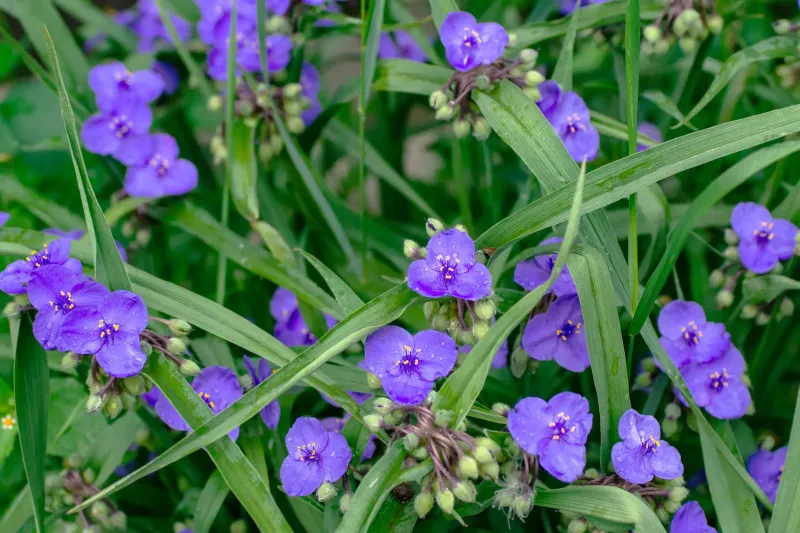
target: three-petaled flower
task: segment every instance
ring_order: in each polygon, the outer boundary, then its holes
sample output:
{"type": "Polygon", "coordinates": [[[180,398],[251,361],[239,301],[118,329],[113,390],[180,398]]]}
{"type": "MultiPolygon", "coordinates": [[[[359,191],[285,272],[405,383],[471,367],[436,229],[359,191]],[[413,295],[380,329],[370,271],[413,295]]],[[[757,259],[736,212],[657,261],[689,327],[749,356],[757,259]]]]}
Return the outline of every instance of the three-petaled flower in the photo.
{"type": "MultiPolygon", "coordinates": [[[[309,346],[315,343],[317,339],[306,323],[300,311],[296,295],[287,289],[280,287],[274,293],[269,306],[271,314],[276,322],[274,330],[275,338],[287,346],[309,346]]],[[[327,327],[331,328],[338,322],[332,317],[326,314],[324,316],[327,327]]]]}
{"type": "Polygon", "coordinates": [[[660,439],[661,433],[659,425],[654,417],[646,415],[641,415],[631,408],[621,417],[618,425],[619,435],[622,441],[615,444],[612,449],[612,460],[615,471],[619,476],[631,483],[643,484],[652,480],[654,476],[664,479],[674,479],[683,474],[683,467],[679,452],[665,441],[660,439]]]}
{"type": "Polygon", "coordinates": [[[455,69],[466,72],[480,65],[488,65],[500,58],[509,42],[508,34],[503,27],[496,23],[478,23],[474,16],[466,12],[450,12],[442,22],[440,30],[441,41],[445,48],[447,59],[455,69]]]}
{"type": "Polygon", "coordinates": [[[433,388],[434,381],[449,374],[457,360],[457,350],[455,342],[446,334],[432,330],[422,331],[413,336],[402,328],[395,326],[385,326],[368,337],[365,344],[365,361],[367,369],[380,378],[385,391],[392,400],[400,404],[413,405],[422,403],[433,388]]]}
{"type": "Polygon", "coordinates": [[[291,496],[305,496],[311,494],[324,483],[333,483],[345,474],[352,456],[352,452],[343,436],[335,431],[329,431],[316,419],[308,417],[299,417],[287,433],[285,443],[289,453],[283,462],[280,471],[280,478],[286,493],[291,496]]]}
{"type": "Polygon", "coordinates": [[[0,291],[13,295],[25,293],[33,273],[38,269],[47,265],[63,265],[70,270],[77,273],[82,273],[82,268],[80,262],[73,258],[68,258],[71,246],[69,238],[62,238],[45,245],[41,251],[33,251],[23,260],[16,261],[8,265],[0,275],[0,291]]]}
{"type": "Polygon", "coordinates": [[[111,110],[94,115],[85,122],[81,131],[81,137],[87,149],[94,153],[113,156],[125,165],[135,165],[141,162],[151,147],[151,140],[147,133],[152,123],[152,112],[146,105],[133,101],[122,101],[111,110]]]}
{"type": "Polygon", "coordinates": [[[411,34],[403,30],[398,30],[391,33],[387,32],[381,33],[378,48],[378,57],[382,59],[406,59],[412,61],[424,63],[427,59],[426,54],[415,40],[411,34]]]}
{"type": "Polygon", "coordinates": [[[187,160],[178,158],[179,152],[177,143],[172,136],[165,134],[156,134],[149,137],[149,148],[140,160],[144,164],[129,167],[125,176],[125,189],[128,194],[135,196],[154,198],[172,195],[182,195],[194,189],[198,182],[198,174],[196,166],[187,160]]]}
{"type": "Polygon", "coordinates": [[[561,366],[573,372],[581,372],[590,366],[590,361],[587,343],[583,325],[583,317],[578,296],[572,295],[558,297],[548,308],[546,312],[535,315],[528,323],[524,331],[521,344],[523,349],[533,358],[541,361],[554,360],[561,366]]]}
{"type": "Polygon", "coordinates": [[[766,494],[771,502],[775,503],[777,496],[778,489],[783,474],[788,451],[788,447],[785,446],[774,451],[764,450],[760,450],[754,454],[748,459],[747,466],[747,470],[752,476],[756,482],[766,494]]]}
{"type": "Polygon", "coordinates": [[[744,359],[739,350],[731,343],[720,357],[707,363],[692,363],[681,369],[682,374],[693,397],[698,405],[705,408],[712,415],[721,419],[733,419],[742,417],[746,412],[751,402],[751,396],[747,387],[742,381],[741,377],[745,369],[744,359]]]}
{"type": "Polygon", "coordinates": [[[679,300],[675,300],[664,306],[658,317],[658,327],[662,335],[660,342],[677,367],[681,368],[692,362],[707,363],[721,356],[730,344],[730,335],[725,329],[724,325],[720,323],[707,322],[703,309],[698,303],[679,300]]]}
{"type": "Polygon", "coordinates": [[[773,218],[768,210],[763,206],[749,202],[736,204],[731,216],[731,226],[740,239],[738,246],[739,256],[742,263],[747,269],[756,274],[764,274],[773,269],[780,261],[790,259],[793,255],[796,244],[795,239],[798,233],[798,228],[787,220],[773,218]]]}
{"type": "MultiPolygon", "coordinates": [[[[514,281],[525,289],[531,291],[543,284],[549,279],[557,259],[557,254],[536,255],[533,259],[522,261],[516,265],[514,273],[514,281]]],[[[565,265],[558,275],[552,286],[546,293],[552,292],[557,296],[574,295],[577,291],[571,275],[565,265]]],[[[540,245],[556,244],[562,242],[562,238],[554,237],[542,241],[540,245]]]]}
{"type": "Polygon", "coordinates": [[[563,92],[558,84],[553,81],[545,81],[538,87],[542,97],[537,103],[545,116],[562,141],[570,156],[576,161],[592,161],[597,155],[599,148],[599,134],[590,121],[590,112],[583,99],[572,91],[563,92]]]}
{"type": "Polygon", "coordinates": [[[163,79],[152,70],[143,70],[131,73],[122,63],[116,61],[94,67],[89,73],[89,84],[96,97],[96,102],[101,111],[111,112],[122,102],[127,102],[147,104],[155,100],[162,94],[164,87],[163,79]]]}

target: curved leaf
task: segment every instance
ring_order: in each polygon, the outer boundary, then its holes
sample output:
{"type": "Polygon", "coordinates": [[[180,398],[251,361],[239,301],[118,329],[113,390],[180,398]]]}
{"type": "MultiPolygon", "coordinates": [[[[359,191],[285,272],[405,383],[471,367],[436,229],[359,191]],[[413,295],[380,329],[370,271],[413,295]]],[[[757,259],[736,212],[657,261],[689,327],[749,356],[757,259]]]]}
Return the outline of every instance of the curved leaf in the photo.
{"type": "Polygon", "coordinates": [[[365,304],[358,295],[338,276],[318,259],[312,255],[302,250],[297,251],[315,267],[328,285],[346,316],[356,311],[365,304]]]}
{"type": "Polygon", "coordinates": [[[780,482],[774,511],[771,518],[769,530],[770,533],[777,533],[800,530],[800,395],[798,395],[791,430],[786,460],[780,482]]]}
{"type": "Polygon", "coordinates": [[[231,195],[235,207],[243,217],[250,220],[259,218],[259,206],[256,192],[257,176],[257,169],[255,153],[255,126],[246,125],[244,120],[234,120],[231,129],[233,149],[231,153],[230,172],[229,178],[231,195]]]}

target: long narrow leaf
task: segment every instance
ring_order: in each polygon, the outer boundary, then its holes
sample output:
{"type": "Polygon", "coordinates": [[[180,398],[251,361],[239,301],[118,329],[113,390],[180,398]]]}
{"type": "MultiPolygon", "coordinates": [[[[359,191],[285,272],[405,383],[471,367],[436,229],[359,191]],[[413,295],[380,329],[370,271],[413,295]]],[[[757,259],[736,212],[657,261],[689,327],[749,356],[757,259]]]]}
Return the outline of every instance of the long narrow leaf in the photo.
{"type": "Polygon", "coordinates": [[[230,490],[219,471],[214,471],[209,477],[197,501],[197,504],[192,531],[195,533],[208,533],[211,529],[213,522],[230,490]]]}
{"type": "Polygon", "coordinates": [[[788,450],[777,495],[774,511],[772,515],[769,529],[769,533],[778,533],[792,531],[800,531],[800,395],[798,395],[792,424],[788,450]]]}
{"type": "Polygon", "coordinates": [[[561,51],[559,55],[558,61],[552,75],[552,79],[559,83],[565,91],[571,91],[573,78],[573,63],[574,49],[581,9],[580,3],[576,3],[574,11],[570,17],[570,21],[561,51]]]}

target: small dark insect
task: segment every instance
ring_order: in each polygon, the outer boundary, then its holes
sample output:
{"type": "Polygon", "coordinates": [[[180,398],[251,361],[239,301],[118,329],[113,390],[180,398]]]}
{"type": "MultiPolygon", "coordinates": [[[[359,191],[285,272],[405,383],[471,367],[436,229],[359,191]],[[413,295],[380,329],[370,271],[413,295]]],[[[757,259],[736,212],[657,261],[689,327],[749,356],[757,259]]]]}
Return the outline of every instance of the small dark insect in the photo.
{"type": "Polygon", "coordinates": [[[402,483],[393,489],[392,493],[395,499],[404,504],[412,500],[414,496],[414,491],[410,484],[406,483],[402,483]]]}

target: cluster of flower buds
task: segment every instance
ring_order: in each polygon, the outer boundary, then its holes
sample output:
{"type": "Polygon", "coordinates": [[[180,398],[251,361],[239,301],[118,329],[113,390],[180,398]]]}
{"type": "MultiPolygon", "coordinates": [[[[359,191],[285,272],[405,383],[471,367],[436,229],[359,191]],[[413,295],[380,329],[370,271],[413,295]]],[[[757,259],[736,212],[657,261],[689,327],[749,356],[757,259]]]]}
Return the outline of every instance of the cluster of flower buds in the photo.
{"type": "Polygon", "coordinates": [[[700,2],[699,11],[693,8],[693,0],[687,2],[683,0],[672,0],[654,23],[645,27],[643,31],[644,40],[641,49],[644,54],[664,55],[669,49],[676,40],[683,53],[693,53],[700,42],[707,38],[709,34],[719,34],[723,27],[724,21],[714,10],[713,3],[700,2]]]}
{"type": "Polygon", "coordinates": [[[642,359],[639,365],[639,371],[634,380],[633,390],[639,390],[646,391],[652,385],[654,378],[658,371],[654,358],[650,357],[642,359]]]}
{"type": "Polygon", "coordinates": [[[74,454],[64,460],[64,468],[61,472],[48,474],[45,479],[46,509],[51,513],[62,516],[54,523],[52,531],[60,533],[90,533],[121,532],[127,530],[127,517],[114,503],[107,499],[95,502],[87,510],[75,515],[66,515],[65,511],[100,492],[94,484],[96,475],[92,468],[83,468],[83,459],[74,454]]]}
{"type": "Polygon", "coordinates": [[[519,57],[513,60],[500,59],[486,66],[480,66],[466,72],[456,71],[442,88],[432,93],[429,98],[429,104],[436,111],[435,116],[438,120],[453,121],[453,129],[457,138],[462,138],[472,134],[477,140],[485,141],[491,133],[491,127],[470,98],[472,90],[489,91],[495,83],[505,79],[511,81],[523,89],[535,102],[541,98],[537,87],[546,79],[535,67],[538,55],[537,50],[525,49],[520,52],[519,57]]]}

